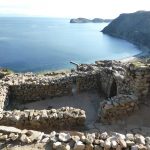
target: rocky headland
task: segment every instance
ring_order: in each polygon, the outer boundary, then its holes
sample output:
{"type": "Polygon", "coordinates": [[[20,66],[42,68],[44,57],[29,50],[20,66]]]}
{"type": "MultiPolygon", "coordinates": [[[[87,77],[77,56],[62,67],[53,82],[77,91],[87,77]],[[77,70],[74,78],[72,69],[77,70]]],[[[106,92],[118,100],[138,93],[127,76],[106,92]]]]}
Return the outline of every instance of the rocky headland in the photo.
{"type": "Polygon", "coordinates": [[[77,19],[72,19],[71,18],[70,23],[101,23],[106,22],[107,23],[113,21],[110,19],[106,19],[96,18],[92,19],[82,18],[75,18],[77,19]]]}
{"type": "Polygon", "coordinates": [[[149,49],[150,49],[150,11],[138,11],[134,13],[124,14],[122,14],[111,22],[111,23],[102,30],[103,33],[120,38],[124,39],[140,47],[145,47],[149,49]]]}

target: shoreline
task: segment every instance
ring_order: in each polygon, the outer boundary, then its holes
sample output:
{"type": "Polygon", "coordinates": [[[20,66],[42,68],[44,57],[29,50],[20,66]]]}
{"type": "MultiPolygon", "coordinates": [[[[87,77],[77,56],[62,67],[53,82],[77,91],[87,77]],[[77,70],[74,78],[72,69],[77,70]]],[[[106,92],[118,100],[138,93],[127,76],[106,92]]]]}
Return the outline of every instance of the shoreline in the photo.
{"type": "MultiPolygon", "coordinates": [[[[140,53],[135,55],[120,59],[115,59],[115,61],[120,61],[121,63],[125,63],[137,61],[141,61],[146,62],[146,59],[150,59],[150,49],[146,47],[143,47],[143,46],[139,48],[141,51],[140,53]]],[[[11,70],[8,68],[4,68],[0,67],[0,71],[1,70],[5,69],[9,71],[7,72],[20,73],[27,73],[42,74],[50,74],[57,73],[55,74],[67,73],[71,72],[72,69],[76,69],[74,67],[70,68],[64,68],[56,70],[45,70],[37,72],[31,72],[33,71],[27,72],[29,71],[25,72],[16,72],[12,70],[11,70]]],[[[96,61],[95,59],[94,63],[96,61]]],[[[101,61],[103,61],[102,59],[101,61]]],[[[82,64],[84,64],[83,62],[82,64]]],[[[92,64],[91,62],[90,64],[92,64]]]]}
{"type": "MultiPolygon", "coordinates": [[[[138,48],[142,51],[140,53],[135,55],[120,59],[115,59],[115,61],[120,61],[121,63],[125,63],[137,61],[142,61],[146,62],[145,58],[146,60],[146,58],[150,58],[150,49],[145,47],[140,47],[142,48],[138,48]]],[[[67,69],[61,69],[53,71],[50,70],[45,72],[44,71],[42,72],[38,72],[35,74],[41,74],[54,73],[52,72],[60,74],[61,73],[67,73],[71,72],[71,69],[76,69],[73,67],[69,69],[65,68],[67,69]]],[[[95,64],[96,59],[94,62],[95,64]]],[[[103,61],[102,59],[101,61],[103,61]]],[[[92,64],[91,62],[90,64],[92,64]]]]}
{"type": "Polygon", "coordinates": [[[142,51],[140,53],[132,56],[121,59],[118,60],[121,61],[123,63],[131,62],[136,61],[146,61],[142,59],[145,59],[150,57],[150,49],[146,47],[143,46],[138,48],[142,51]]]}

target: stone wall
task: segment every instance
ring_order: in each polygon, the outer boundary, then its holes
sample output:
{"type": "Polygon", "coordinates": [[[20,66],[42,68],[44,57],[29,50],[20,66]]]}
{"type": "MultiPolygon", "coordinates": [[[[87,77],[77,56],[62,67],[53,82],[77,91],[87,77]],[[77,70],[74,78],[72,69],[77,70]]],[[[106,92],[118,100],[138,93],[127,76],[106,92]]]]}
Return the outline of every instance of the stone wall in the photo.
{"type": "Polygon", "coordinates": [[[98,87],[98,75],[100,75],[96,72],[93,73],[89,72],[90,73],[85,73],[79,74],[76,78],[77,91],[79,92],[91,90],[99,88],[98,87]]]}
{"type": "Polygon", "coordinates": [[[140,64],[139,66],[133,65],[135,64],[130,64],[129,67],[128,74],[128,78],[129,78],[131,82],[130,81],[130,85],[132,92],[134,92],[138,97],[139,101],[141,101],[142,102],[146,97],[146,101],[150,95],[150,65],[140,64]]]}
{"type": "Polygon", "coordinates": [[[11,99],[24,101],[25,102],[37,100],[40,100],[57,96],[72,95],[73,81],[75,81],[78,92],[86,91],[88,90],[97,89],[101,92],[105,93],[106,97],[111,97],[120,94],[129,94],[136,93],[137,96],[142,98],[144,94],[147,95],[150,90],[150,67],[145,65],[143,66],[133,67],[131,68],[129,64],[129,66],[116,61],[98,61],[94,64],[86,65],[87,64],[78,66],[78,70],[76,70],[76,73],[65,74],[61,74],[61,76],[57,76],[49,74],[45,75],[27,74],[19,74],[7,75],[1,80],[10,87],[10,95],[11,99]]]}
{"type": "MultiPolygon", "coordinates": [[[[86,91],[96,89],[101,92],[105,93],[106,98],[111,97],[111,101],[117,102],[119,97],[119,103],[123,101],[128,102],[128,98],[132,101],[137,101],[137,99],[141,102],[150,95],[150,65],[146,64],[135,65],[130,63],[131,64],[124,64],[120,62],[114,61],[98,61],[94,63],[96,64],[91,64],[79,65],[76,71],[68,74],[53,74],[39,75],[30,73],[22,74],[13,74],[7,75],[0,80],[0,101],[1,101],[0,105],[1,109],[5,108],[7,106],[8,96],[10,100],[15,100],[19,102],[26,102],[38,100],[42,100],[47,98],[51,98],[57,96],[72,95],[73,83],[75,83],[78,92],[86,91]],[[120,97],[120,94],[125,95],[135,95],[138,98],[132,99],[127,96],[120,97]]],[[[127,113],[125,109],[129,109],[128,108],[129,103],[124,103],[128,107],[117,106],[113,106],[113,109],[107,110],[104,114],[102,110],[102,116],[108,115],[109,119],[111,115],[114,116],[118,116],[117,113],[118,111],[115,112],[111,110],[118,110],[121,112],[120,115],[124,116],[123,112],[127,113]],[[106,113],[107,111],[110,113],[106,113]]],[[[110,103],[108,98],[107,102],[110,103]]]]}
{"type": "Polygon", "coordinates": [[[54,83],[51,82],[46,85],[42,84],[23,84],[10,86],[11,98],[12,99],[19,101],[22,100],[20,101],[26,102],[31,101],[42,100],[48,98],[59,96],[71,95],[71,93],[72,85],[70,81],[65,81],[58,83],[54,82],[54,83]]]}
{"type": "Polygon", "coordinates": [[[122,94],[115,96],[101,102],[100,105],[99,113],[99,117],[102,122],[110,122],[118,120],[128,116],[129,115],[138,109],[138,98],[134,95],[120,95],[122,94]]]}
{"type": "Polygon", "coordinates": [[[100,74],[99,76],[100,80],[97,82],[99,82],[101,86],[101,90],[105,93],[107,97],[111,97],[111,88],[114,82],[115,82],[116,86],[116,95],[121,94],[132,94],[134,93],[138,98],[142,100],[150,94],[150,64],[147,64],[136,62],[136,64],[132,63],[124,64],[119,62],[113,61],[97,61],[96,63],[97,67],[97,71],[98,69],[100,74]]]}
{"type": "Polygon", "coordinates": [[[22,129],[24,128],[29,129],[33,129],[42,131],[46,131],[48,132],[54,130],[58,131],[61,130],[71,130],[84,127],[84,123],[86,118],[85,113],[85,111],[78,109],[66,107],[64,107],[59,109],[43,110],[26,110],[22,111],[18,110],[10,111],[4,111],[0,112],[0,125],[3,125],[16,127],[22,129]]]}
{"type": "Polygon", "coordinates": [[[149,150],[150,148],[150,137],[148,136],[143,136],[142,134],[134,133],[136,134],[131,133],[121,134],[122,133],[112,132],[95,132],[91,133],[85,132],[87,133],[81,132],[56,132],[54,131],[49,134],[45,134],[45,133],[32,130],[21,130],[16,128],[3,126],[0,126],[0,143],[1,141],[0,149],[4,148],[8,149],[16,145],[20,146],[23,145],[28,144],[28,146],[33,143],[35,147],[37,143],[49,144],[49,149],[46,145],[46,149],[59,150],[97,150],[108,149],[106,150],[113,149],[120,150],[124,149],[139,150],[149,150]]]}
{"type": "Polygon", "coordinates": [[[99,115],[101,119],[101,121],[108,122],[115,121],[125,117],[129,115],[138,109],[139,104],[149,100],[150,92],[150,64],[141,63],[141,62],[122,64],[124,63],[113,61],[98,61],[94,63],[96,64],[86,65],[81,65],[78,67],[78,71],[83,75],[79,78],[78,87],[78,91],[82,90],[81,91],[89,89],[97,89],[105,94],[105,96],[110,98],[100,104],[100,110],[101,110],[99,115]]]}
{"type": "Polygon", "coordinates": [[[9,100],[9,90],[8,86],[4,86],[0,85],[0,110],[1,110],[5,109],[8,104],[9,100]]]}
{"type": "Polygon", "coordinates": [[[59,76],[61,77],[49,76],[40,75],[30,74],[12,74],[12,75],[4,77],[2,81],[6,84],[9,86],[10,94],[10,98],[11,100],[15,100],[19,102],[27,102],[31,101],[42,100],[48,98],[59,96],[71,95],[72,93],[72,79],[69,77],[65,75],[59,76]]]}
{"type": "Polygon", "coordinates": [[[123,63],[115,61],[96,61],[95,63],[97,64],[100,74],[99,79],[100,77],[99,81],[101,86],[100,87],[101,91],[104,92],[107,97],[111,97],[116,95],[119,94],[123,94],[130,93],[129,84],[129,83],[126,77],[126,67],[123,63]],[[114,93],[111,92],[113,91],[114,93]]]}
{"type": "Polygon", "coordinates": [[[119,94],[123,94],[130,93],[128,78],[126,78],[127,74],[127,70],[126,65],[120,62],[114,61],[96,61],[95,64],[86,65],[88,64],[80,65],[78,67],[78,74],[76,78],[78,91],[85,91],[89,89],[98,89],[99,91],[104,93],[107,97],[111,97],[116,95],[119,94]],[[112,91],[116,91],[113,93],[112,95],[112,91]],[[115,85],[117,87],[112,87],[115,85]]]}

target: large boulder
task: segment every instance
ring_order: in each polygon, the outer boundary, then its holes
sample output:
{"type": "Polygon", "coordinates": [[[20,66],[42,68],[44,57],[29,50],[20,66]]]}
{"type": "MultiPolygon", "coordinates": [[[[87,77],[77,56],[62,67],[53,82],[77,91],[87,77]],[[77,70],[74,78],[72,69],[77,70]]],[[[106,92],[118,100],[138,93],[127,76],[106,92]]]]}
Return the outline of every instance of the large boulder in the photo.
{"type": "Polygon", "coordinates": [[[21,133],[22,131],[21,130],[14,127],[4,126],[0,126],[0,132],[7,133],[21,133]]]}
{"type": "Polygon", "coordinates": [[[58,139],[62,142],[68,142],[71,138],[71,137],[69,133],[59,133],[58,139]]]}

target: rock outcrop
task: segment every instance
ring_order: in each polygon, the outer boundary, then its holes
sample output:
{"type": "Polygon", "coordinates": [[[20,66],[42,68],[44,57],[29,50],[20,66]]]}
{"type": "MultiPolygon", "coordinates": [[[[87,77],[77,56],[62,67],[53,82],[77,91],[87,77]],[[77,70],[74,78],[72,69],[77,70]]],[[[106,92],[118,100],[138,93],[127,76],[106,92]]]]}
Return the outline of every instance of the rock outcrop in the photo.
{"type": "Polygon", "coordinates": [[[142,46],[150,48],[150,15],[150,11],[138,11],[138,12],[126,14],[121,14],[118,18],[114,19],[111,23],[102,30],[103,33],[120,38],[124,39],[139,46],[142,46]]]}
{"type": "Polygon", "coordinates": [[[90,19],[82,18],[78,18],[76,19],[72,19],[71,18],[70,23],[98,23],[109,22],[113,21],[110,19],[104,19],[98,18],[90,19]]]}

